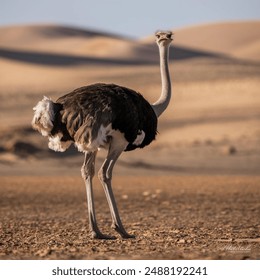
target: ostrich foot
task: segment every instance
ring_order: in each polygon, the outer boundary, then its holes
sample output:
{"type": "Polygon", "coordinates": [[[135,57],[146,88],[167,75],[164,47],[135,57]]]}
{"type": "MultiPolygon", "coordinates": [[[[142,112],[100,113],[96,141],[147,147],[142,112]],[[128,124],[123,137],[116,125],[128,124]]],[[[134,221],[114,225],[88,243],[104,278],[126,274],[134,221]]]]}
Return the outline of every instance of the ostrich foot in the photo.
{"type": "Polygon", "coordinates": [[[112,226],[111,227],[120,234],[123,239],[135,238],[135,235],[132,235],[126,232],[126,230],[122,227],[117,226],[119,225],[112,224],[112,226]]]}
{"type": "Polygon", "coordinates": [[[101,239],[112,240],[116,239],[116,237],[103,234],[100,232],[96,232],[92,231],[91,234],[92,238],[95,239],[101,239]]]}

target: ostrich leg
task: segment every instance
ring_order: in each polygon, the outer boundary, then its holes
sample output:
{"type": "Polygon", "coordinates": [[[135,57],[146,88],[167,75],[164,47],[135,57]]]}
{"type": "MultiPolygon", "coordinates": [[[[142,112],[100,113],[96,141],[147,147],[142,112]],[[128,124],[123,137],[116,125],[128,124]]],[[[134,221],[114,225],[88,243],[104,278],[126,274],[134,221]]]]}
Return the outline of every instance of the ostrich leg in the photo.
{"type": "Polygon", "coordinates": [[[87,198],[88,209],[89,221],[90,230],[93,238],[102,239],[114,239],[114,237],[112,237],[102,234],[98,228],[95,213],[92,185],[92,179],[94,175],[95,171],[95,164],[96,152],[86,152],[84,161],[83,165],[81,169],[82,176],[86,186],[87,198]]]}
{"type": "Polygon", "coordinates": [[[116,230],[123,238],[133,238],[136,236],[128,234],[124,228],[120,218],[116,203],[113,192],[112,187],[111,181],[112,179],[112,174],[113,168],[117,160],[126,147],[124,142],[118,141],[117,138],[112,138],[109,149],[107,157],[104,162],[98,174],[101,182],[103,186],[106,196],[110,210],[112,218],[112,228],[116,230]]]}

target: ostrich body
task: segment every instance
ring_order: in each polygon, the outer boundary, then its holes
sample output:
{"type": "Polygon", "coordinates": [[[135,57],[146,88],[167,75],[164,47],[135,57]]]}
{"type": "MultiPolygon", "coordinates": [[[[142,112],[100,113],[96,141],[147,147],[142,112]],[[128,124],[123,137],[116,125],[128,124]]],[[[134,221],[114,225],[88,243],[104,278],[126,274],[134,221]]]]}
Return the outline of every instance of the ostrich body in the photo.
{"type": "Polygon", "coordinates": [[[160,97],[155,103],[151,105],[146,101],[142,95],[130,89],[113,84],[105,84],[99,83],[79,88],[59,98],[54,102],[50,99],[46,97],[33,108],[35,112],[32,122],[33,128],[37,130],[44,136],[49,138],[49,148],[54,150],[64,152],[73,142],[79,151],[85,153],[85,158],[81,171],[86,187],[90,230],[93,238],[107,239],[114,238],[103,234],[99,229],[96,220],[94,205],[92,185],[92,179],[94,175],[95,167],[95,160],[97,152],[101,147],[108,150],[107,156],[98,173],[98,176],[103,186],[111,213],[112,219],[112,227],[124,238],[132,238],[134,236],[127,233],[121,221],[113,193],[111,182],[113,168],[117,160],[123,151],[129,151],[149,145],[155,138],[157,130],[157,119],[166,108],[169,103],[171,95],[171,86],[168,65],[168,54],[170,42],[172,41],[172,32],[156,32],[156,40],[159,48],[160,56],[160,63],[162,83],[162,91],[160,97]]]}

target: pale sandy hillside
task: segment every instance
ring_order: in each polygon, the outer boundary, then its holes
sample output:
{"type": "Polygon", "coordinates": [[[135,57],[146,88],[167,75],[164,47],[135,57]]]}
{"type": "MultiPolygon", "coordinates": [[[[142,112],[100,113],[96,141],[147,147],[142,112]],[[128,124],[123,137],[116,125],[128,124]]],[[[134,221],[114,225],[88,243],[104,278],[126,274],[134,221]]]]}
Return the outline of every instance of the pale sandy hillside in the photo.
{"type": "Polygon", "coordinates": [[[176,40],[176,44],[195,49],[203,50],[205,51],[219,53],[238,58],[260,61],[260,21],[251,21],[247,22],[233,22],[202,25],[176,30],[175,36],[176,40]]]}
{"type": "MultiPolygon", "coordinates": [[[[191,50],[225,55],[236,58],[254,61],[260,61],[260,21],[241,21],[239,22],[228,22],[198,25],[193,26],[175,30],[174,29],[175,39],[174,45],[191,50]]],[[[142,41],[147,42],[151,42],[154,40],[152,35],[142,41]]]]}
{"type": "Polygon", "coordinates": [[[0,50],[5,54],[11,56],[11,52],[19,49],[20,53],[16,52],[16,56],[23,55],[25,54],[23,53],[37,55],[41,54],[47,56],[48,54],[63,55],[72,55],[80,60],[84,62],[84,58],[90,60],[94,58],[119,59],[124,59],[126,64],[130,60],[134,60],[141,59],[142,61],[151,59],[151,57],[155,56],[156,50],[148,45],[140,45],[140,43],[130,39],[112,34],[94,31],[90,29],[82,29],[71,27],[47,24],[43,24],[41,25],[32,25],[10,26],[0,28],[0,50]]]}

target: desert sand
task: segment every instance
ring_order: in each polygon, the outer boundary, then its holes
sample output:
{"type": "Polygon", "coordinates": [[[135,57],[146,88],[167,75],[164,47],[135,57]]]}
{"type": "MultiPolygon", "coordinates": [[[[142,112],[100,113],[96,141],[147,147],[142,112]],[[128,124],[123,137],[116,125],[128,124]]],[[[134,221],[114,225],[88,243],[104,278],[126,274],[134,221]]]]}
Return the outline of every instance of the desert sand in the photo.
{"type": "MultiPolygon", "coordinates": [[[[84,156],[73,147],[65,153],[56,153],[47,149],[47,140],[31,129],[32,109],[44,94],[54,99],[78,87],[95,82],[115,83],[132,88],[142,93],[149,102],[154,102],[161,92],[158,50],[152,37],[132,39],[95,31],[54,25],[13,26],[0,28],[0,221],[0,259],[260,259],[260,253],[260,96],[260,48],[260,21],[248,22],[220,23],[175,30],[175,40],[171,49],[170,68],[173,85],[173,98],[170,105],[160,119],[157,139],[146,149],[124,153],[120,158],[114,172],[114,189],[122,219],[128,231],[137,235],[135,240],[123,240],[110,229],[110,215],[100,183],[95,179],[95,196],[99,225],[104,232],[116,235],[116,240],[103,241],[89,239],[87,209],[84,185],[79,173],[84,156]]],[[[98,169],[106,153],[102,150],[97,160],[98,169]]]]}

